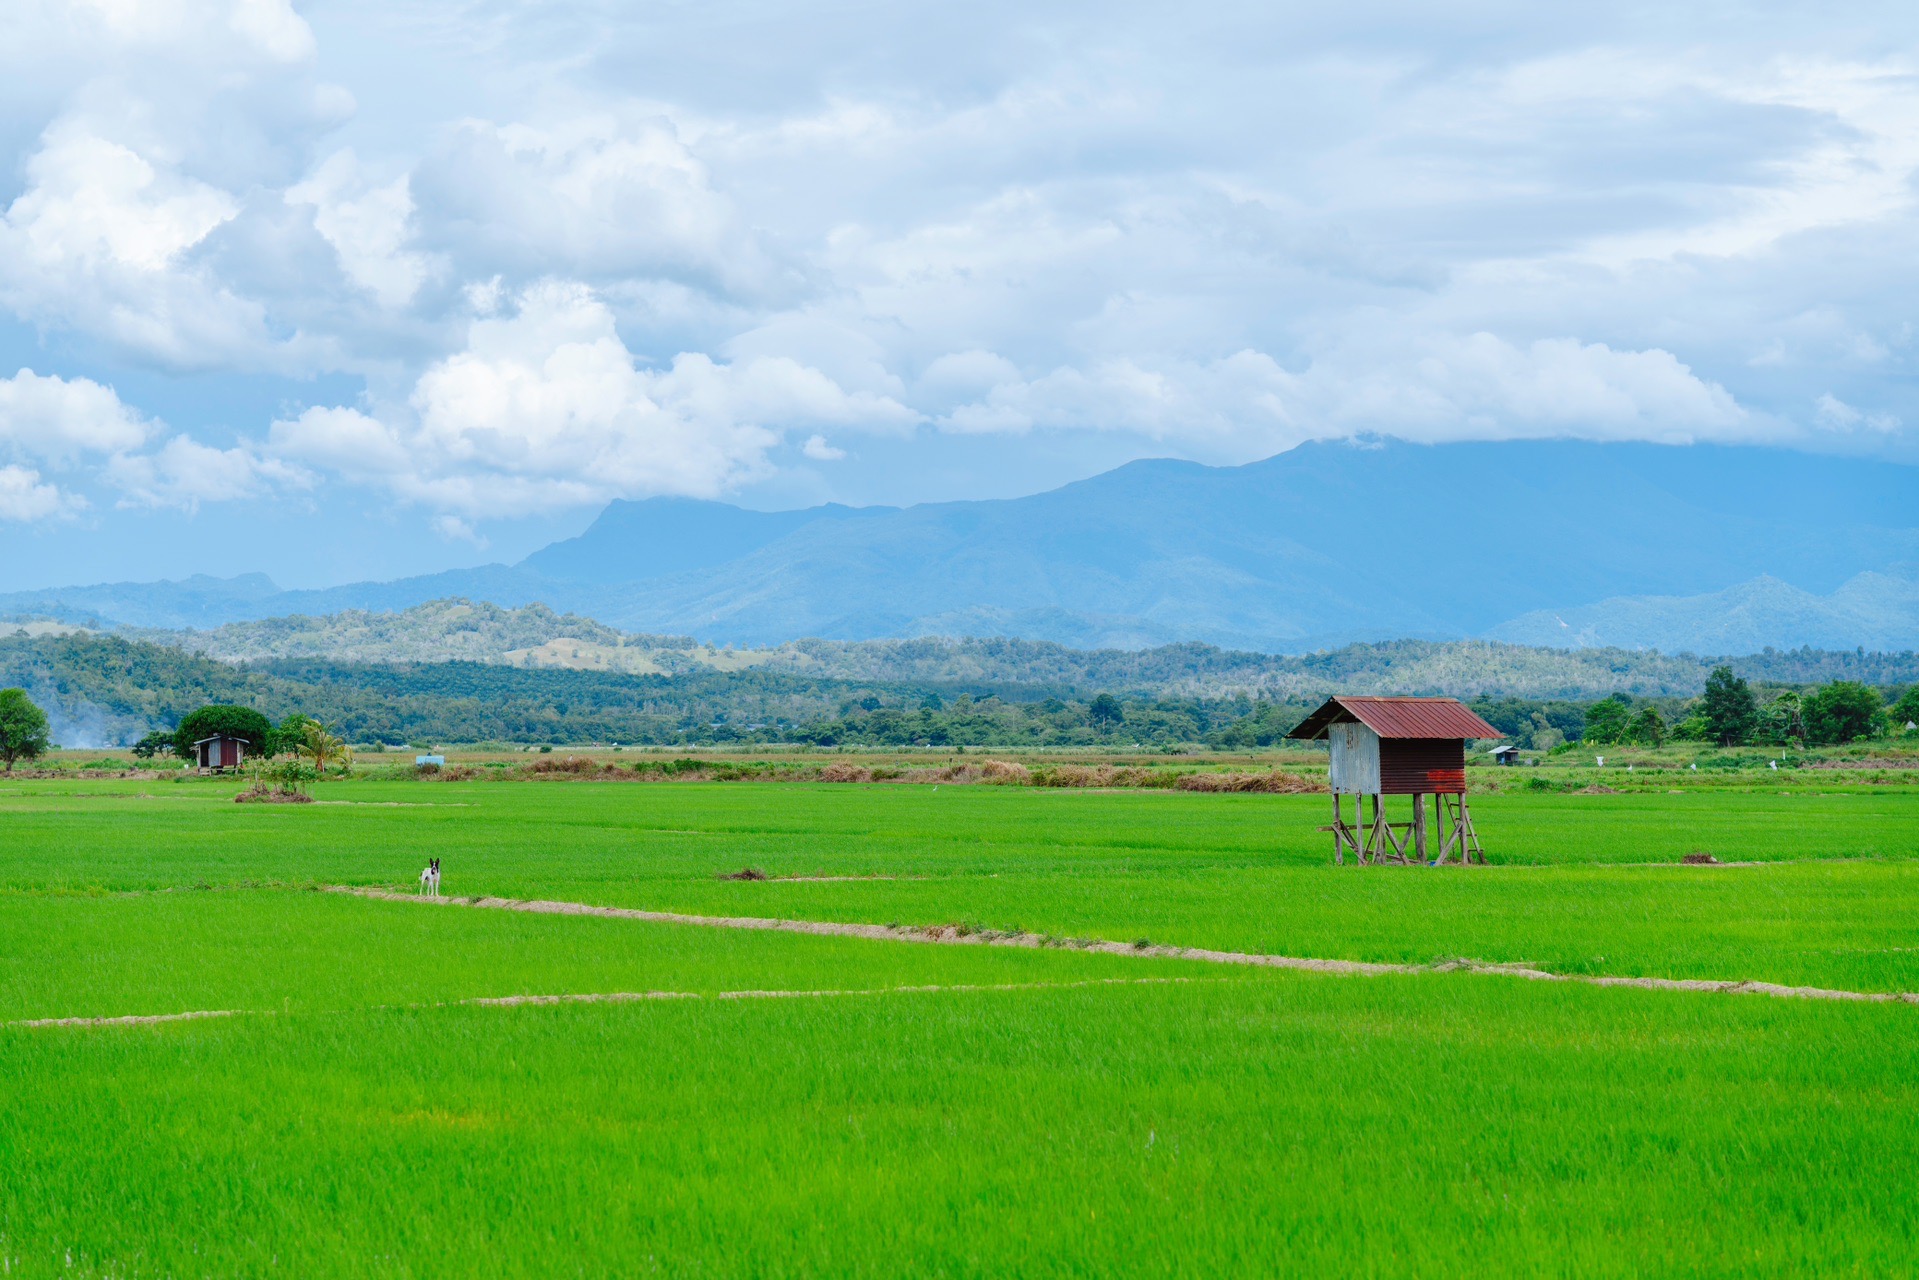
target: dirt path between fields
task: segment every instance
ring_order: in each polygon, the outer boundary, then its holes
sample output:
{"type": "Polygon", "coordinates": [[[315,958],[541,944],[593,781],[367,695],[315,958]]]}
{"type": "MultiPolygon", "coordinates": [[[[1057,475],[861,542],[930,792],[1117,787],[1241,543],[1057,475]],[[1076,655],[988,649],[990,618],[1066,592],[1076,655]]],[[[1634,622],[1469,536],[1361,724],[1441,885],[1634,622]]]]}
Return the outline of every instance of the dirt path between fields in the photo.
{"type": "MultiPolygon", "coordinates": [[[[366,1007],[370,1010],[425,1010],[467,1006],[507,1007],[640,1002],[670,1000],[766,1000],[877,996],[902,994],[982,993],[1117,986],[1164,985],[1217,980],[1180,977],[1151,977],[1143,978],[1101,978],[1072,981],[989,984],[923,984],[892,987],[849,989],[743,989],[708,993],[664,990],[637,992],[526,994],[366,1007]]],[[[0,1029],[69,1027],[88,1028],[147,1025],[211,1018],[275,1016],[278,1011],[270,1010],[214,1010],[138,1015],[30,1019],[0,1023],[0,1029]]],[[[359,1010],[331,1010],[323,1012],[355,1012],[359,1010]]]]}
{"type": "Polygon", "coordinates": [[[0,1024],[10,1028],[63,1027],[97,1027],[152,1024],[212,1018],[251,1016],[259,1011],[245,1010],[204,1010],[164,1014],[99,1017],[71,1017],[22,1020],[0,1024]]]}
{"type": "Polygon", "coordinates": [[[958,926],[914,927],[750,917],[706,916],[545,900],[520,900],[492,897],[429,897],[373,887],[329,885],[327,891],[393,902],[519,911],[540,914],[577,915],[722,928],[785,932],[903,942],[1036,948],[1053,947],[1104,954],[1277,968],[1350,976],[1466,972],[1501,975],[1528,980],[1673,991],[1762,995],[1776,998],[1919,1004],[1919,993],[1852,991],[1745,981],[1560,974],[1516,964],[1498,964],[1462,959],[1429,965],[1417,965],[1299,957],[1087,939],[1064,939],[1038,934],[971,930],[958,926]]]}

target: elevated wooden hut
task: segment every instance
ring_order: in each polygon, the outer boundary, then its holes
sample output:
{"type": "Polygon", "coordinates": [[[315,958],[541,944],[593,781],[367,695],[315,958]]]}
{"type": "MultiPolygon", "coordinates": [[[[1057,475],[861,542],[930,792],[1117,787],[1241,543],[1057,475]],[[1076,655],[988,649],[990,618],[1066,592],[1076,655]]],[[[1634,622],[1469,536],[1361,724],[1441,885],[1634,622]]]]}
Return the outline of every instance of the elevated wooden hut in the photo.
{"type": "Polygon", "coordinates": [[[1349,847],[1361,863],[1429,861],[1428,796],[1432,797],[1439,844],[1435,865],[1446,862],[1456,851],[1461,863],[1485,860],[1466,802],[1465,746],[1469,739],[1499,737],[1500,732],[1454,698],[1335,696],[1291,732],[1292,739],[1329,741],[1333,821],[1335,861],[1342,863],[1349,847]],[[1385,818],[1383,798],[1388,795],[1412,796],[1411,821],[1396,823],[1385,818]],[[1345,821],[1344,796],[1354,796],[1352,824],[1345,821]],[[1368,825],[1362,808],[1370,797],[1371,821],[1368,825]]]}
{"type": "Polygon", "coordinates": [[[245,739],[226,734],[217,734],[194,742],[198,770],[203,773],[220,773],[230,769],[239,769],[243,764],[249,745],[245,739]]]}

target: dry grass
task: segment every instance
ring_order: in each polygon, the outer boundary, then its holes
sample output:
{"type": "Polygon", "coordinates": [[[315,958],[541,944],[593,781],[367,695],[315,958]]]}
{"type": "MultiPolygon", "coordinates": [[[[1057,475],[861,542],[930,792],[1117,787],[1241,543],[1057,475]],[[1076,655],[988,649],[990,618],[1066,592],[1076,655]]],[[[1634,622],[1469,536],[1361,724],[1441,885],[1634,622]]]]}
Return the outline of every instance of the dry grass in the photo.
{"type": "Polygon", "coordinates": [[[1329,789],[1325,782],[1275,769],[1264,773],[1199,773],[1180,775],[1175,785],[1179,790],[1197,792],[1241,792],[1275,794],[1326,794],[1329,789]]]}
{"type": "Polygon", "coordinates": [[[833,783],[869,783],[875,780],[872,768],[862,765],[845,762],[834,762],[826,765],[819,771],[819,781],[833,783]]]}

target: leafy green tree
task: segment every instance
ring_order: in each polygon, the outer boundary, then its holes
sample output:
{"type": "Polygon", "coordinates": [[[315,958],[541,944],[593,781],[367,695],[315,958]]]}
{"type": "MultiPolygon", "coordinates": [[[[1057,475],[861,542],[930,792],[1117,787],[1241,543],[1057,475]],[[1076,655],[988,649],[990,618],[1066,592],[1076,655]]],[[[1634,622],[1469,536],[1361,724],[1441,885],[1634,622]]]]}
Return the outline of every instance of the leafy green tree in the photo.
{"type": "Polygon", "coordinates": [[[223,735],[241,739],[247,743],[248,754],[257,756],[270,754],[274,729],[265,717],[251,708],[224,704],[202,706],[182,719],[173,739],[173,750],[180,758],[190,761],[194,759],[195,743],[211,736],[223,735]]]}
{"type": "Polygon", "coordinates": [[[283,754],[298,755],[305,743],[308,727],[317,723],[303,713],[295,712],[284,717],[273,729],[264,754],[275,756],[283,754]]]}
{"type": "Polygon", "coordinates": [[[1881,731],[1885,722],[1885,712],[1879,695],[1870,687],[1856,681],[1836,681],[1817,690],[1805,699],[1804,714],[1808,742],[1821,745],[1837,745],[1872,736],[1881,731]]]}
{"type": "Polygon", "coordinates": [[[1627,741],[1630,735],[1630,715],[1627,703],[1616,694],[1593,704],[1587,710],[1582,742],[1592,745],[1610,745],[1627,741]]]}
{"type": "Polygon", "coordinates": [[[1788,690],[1780,693],[1765,707],[1756,736],[1770,745],[1787,745],[1797,742],[1803,743],[1807,737],[1803,714],[1803,703],[1798,693],[1788,690]]]}
{"type": "Polygon", "coordinates": [[[1657,747],[1663,744],[1667,735],[1667,725],[1655,706],[1648,704],[1635,714],[1630,725],[1630,740],[1646,746],[1657,747]]]}
{"type": "Polygon", "coordinates": [[[132,746],[131,751],[137,758],[148,759],[161,753],[172,754],[174,749],[175,735],[169,732],[156,730],[148,733],[132,746]]]}
{"type": "Polygon", "coordinates": [[[1914,685],[1906,690],[1902,697],[1890,707],[1889,716],[1895,727],[1902,728],[1909,724],[1919,724],[1919,685],[1914,685]]]}
{"type": "Polygon", "coordinates": [[[52,747],[48,721],[43,711],[19,688],[0,689],[0,762],[4,763],[6,772],[12,772],[17,760],[34,760],[52,747]]]}
{"type": "Polygon", "coordinates": [[[1089,705],[1088,713],[1094,724],[1107,727],[1115,726],[1125,721],[1124,711],[1118,700],[1109,693],[1103,693],[1096,696],[1089,705]]]}
{"type": "Polygon", "coordinates": [[[1747,682],[1738,676],[1727,666],[1719,666],[1710,673],[1697,709],[1704,721],[1709,739],[1723,746],[1742,745],[1751,738],[1759,719],[1757,700],[1747,682]]]}

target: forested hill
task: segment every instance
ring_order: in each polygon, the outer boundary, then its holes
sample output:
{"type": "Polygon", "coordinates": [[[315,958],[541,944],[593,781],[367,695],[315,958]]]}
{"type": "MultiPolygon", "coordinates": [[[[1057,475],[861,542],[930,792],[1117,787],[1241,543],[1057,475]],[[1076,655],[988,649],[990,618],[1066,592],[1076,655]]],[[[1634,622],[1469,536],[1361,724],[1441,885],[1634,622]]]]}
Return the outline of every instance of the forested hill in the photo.
{"type": "MultiPolygon", "coordinates": [[[[804,640],[763,649],[717,648],[683,637],[629,633],[536,604],[514,609],[450,598],[395,612],[348,611],[319,617],[293,616],[230,624],[202,631],[126,631],[119,633],[233,662],[302,659],[373,664],[465,661],[642,675],[681,675],[752,670],[829,680],[954,688],[1024,686],[1046,697],[1110,692],[1154,696],[1299,698],[1333,689],[1353,692],[1418,692],[1544,698],[1598,697],[1615,691],[1641,696],[1693,695],[1719,659],[1620,649],[1559,650],[1479,641],[1362,643],[1304,656],[1282,656],[1187,643],[1140,650],[1082,650],[1046,641],[994,638],[850,641],[804,640]]],[[[1753,677],[1787,684],[1846,678],[1884,685],[1911,679],[1912,655],[1796,650],[1730,660],[1753,677]]]]}
{"type": "MultiPolygon", "coordinates": [[[[23,686],[50,714],[58,741],[71,746],[116,746],[173,726],[189,711],[210,701],[250,704],[275,719],[302,711],[355,742],[651,743],[775,742],[1020,745],[1208,743],[1221,746],[1270,745],[1330,692],[1451,693],[1471,698],[1496,725],[1529,726],[1538,711],[1568,736],[1577,736],[1583,703],[1615,691],[1676,706],[1698,691],[1705,670],[1696,660],[1621,654],[1618,669],[1581,665],[1593,656],[1522,650],[1503,655],[1510,683],[1471,661],[1496,646],[1402,644],[1358,647],[1286,662],[1264,685],[1233,684],[1244,656],[1187,645],[1138,655],[1001,651],[1011,641],[947,642],[965,661],[913,648],[859,650],[865,670],[807,674],[760,665],[732,671],[700,668],[674,674],[521,667],[465,661],[373,664],[306,658],[229,664],[173,647],[115,637],[76,634],[0,637],[0,686],[23,686]]],[[[1754,681],[1791,686],[1849,678],[1892,689],[1919,680],[1916,656],[1801,652],[1733,660],[1754,681]]]]}

